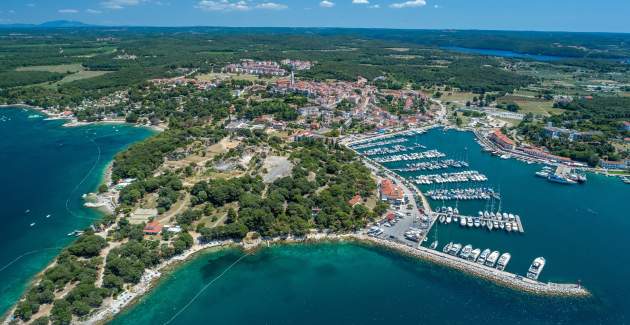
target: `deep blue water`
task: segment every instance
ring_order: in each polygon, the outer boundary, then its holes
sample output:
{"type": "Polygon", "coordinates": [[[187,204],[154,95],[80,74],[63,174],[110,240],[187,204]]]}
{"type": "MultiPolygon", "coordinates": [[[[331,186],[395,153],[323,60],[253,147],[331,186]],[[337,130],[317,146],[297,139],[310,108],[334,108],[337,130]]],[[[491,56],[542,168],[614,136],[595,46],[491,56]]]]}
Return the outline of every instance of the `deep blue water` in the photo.
{"type": "MultiPolygon", "coordinates": [[[[588,299],[542,298],[504,289],[482,280],[381,249],[352,244],[292,245],[265,249],[240,261],[221,277],[216,278],[244,254],[237,250],[203,254],[165,277],[154,291],[116,319],[112,324],[185,324],[198,323],[235,324],[340,324],[621,324],[628,323],[627,313],[630,308],[630,282],[626,280],[630,271],[630,248],[628,203],[630,188],[618,180],[591,174],[587,185],[565,186],[549,183],[533,174],[541,167],[495,157],[482,152],[470,133],[434,129],[413,139],[432,149],[439,149],[452,158],[468,160],[471,166],[489,176],[488,184],[500,189],[503,197],[502,209],[522,216],[525,233],[519,234],[462,228],[457,225],[441,225],[436,228],[440,247],[450,240],[513,253],[508,271],[523,274],[535,256],[545,256],[547,265],[541,276],[541,281],[576,282],[579,278],[594,295],[588,299]]],[[[475,213],[486,204],[466,202],[458,205],[464,213],[475,213]]]]}
{"type": "Polygon", "coordinates": [[[443,49],[466,54],[474,54],[488,56],[492,56],[512,58],[528,59],[531,60],[547,62],[568,59],[567,57],[554,56],[533,54],[513,52],[513,51],[486,49],[467,48],[461,47],[440,47],[443,49]]]}
{"type": "Polygon", "coordinates": [[[83,229],[99,216],[98,212],[82,207],[82,194],[95,190],[99,184],[104,170],[115,154],[130,144],[154,133],[147,129],[121,125],[96,125],[72,128],[62,127],[62,121],[46,121],[42,118],[31,118],[38,113],[21,109],[9,109],[1,108],[0,116],[0,223],[0,314],[4,313],[19,297],[31,278],[45,267],[60,250],[73,239],[66,235],[74,229],[83,229]]]}

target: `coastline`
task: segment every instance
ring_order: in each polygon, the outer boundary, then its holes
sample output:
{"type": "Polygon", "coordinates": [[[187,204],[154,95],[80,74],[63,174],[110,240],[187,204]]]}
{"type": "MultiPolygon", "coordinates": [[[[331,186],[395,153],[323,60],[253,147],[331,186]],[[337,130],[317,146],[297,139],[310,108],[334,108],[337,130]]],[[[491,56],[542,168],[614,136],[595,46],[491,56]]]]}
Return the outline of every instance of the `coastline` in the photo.
{"type": "Polygon", "coordinates": [[[77,323],[80,324],[104,324],[114,318],[120,313],[134,306],[143,296],[151,291],[159,283],[163,275],[175,270],[175,267],[180,265],[211,249],[240,248],[247,252],[251,252],[277,244],[281,245],[335,242],[355,242],[362,245],[377,247],[390,250],[396,253],[414,258],[462,272],[490,282],[496,285],[522,292],[539,296],[585,298],[592,297],[591,293],[584,287],[551,283],[544,283],[524,278],[515,283],[513,274],[497,270],[489,267],[476,265],[480,269],[467,267],[468,262],[424,247],[414,248],[402,244],[376,238],[360,233],[332,234],[324,233],[313,233],[301,238],[274,238],[266,240],[258,240],[253,243],[237,242],[229,240],[204,244],[197,244],[187,251],[166,261],[151,269],[146,270],[142,277],[140,282],[114,299],[107,301],[88,318],[77,323]]]}

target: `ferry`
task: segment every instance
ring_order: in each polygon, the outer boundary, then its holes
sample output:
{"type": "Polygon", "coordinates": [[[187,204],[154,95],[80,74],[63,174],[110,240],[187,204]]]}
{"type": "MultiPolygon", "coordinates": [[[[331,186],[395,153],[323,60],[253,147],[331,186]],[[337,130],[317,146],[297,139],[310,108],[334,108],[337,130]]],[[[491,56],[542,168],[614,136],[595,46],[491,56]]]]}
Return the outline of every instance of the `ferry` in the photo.
{"type": "Polygon", "coordinates": [[[544,267],[546,263],[546,260],[542,257],[537,257],[533,262],[530,267],[527,273],[527,278],[534,280],[537,280],[544,267]]]}
{"type": "Polygon", "coordinates": [[[479,264],[484,264],[488,256],[491,252],[491,250],[490,249],[486,249],[482,251],[479,257],[476,262],[479,264]]]}
{"type": "Polygon", "coordinates": [[[478,247],[471,252],[471,253],[468,259],[469,261],[476,262],[477,258],[480,256],[481,252],[481,251],[478,247]]]}
{"type": "Polygon", "coordinates": [[[493,251],[487,258],[485,262],[485,265],[493,268],[498,259],[500,254],[498,251],[493,251]]]}
{"type": "Polygon", "coordinates": [[[460,257],[464,259],[468,259],[472,251],[472,245],[468,244],[462,250],[460,254],[460,257]]]}
{"type": "Polygon", "coordinates": [[[497,269],[502,271],[505,269],[511,258],[511,254],[509,253],[503,253],[499,258],[497,264],[497,269]]]}

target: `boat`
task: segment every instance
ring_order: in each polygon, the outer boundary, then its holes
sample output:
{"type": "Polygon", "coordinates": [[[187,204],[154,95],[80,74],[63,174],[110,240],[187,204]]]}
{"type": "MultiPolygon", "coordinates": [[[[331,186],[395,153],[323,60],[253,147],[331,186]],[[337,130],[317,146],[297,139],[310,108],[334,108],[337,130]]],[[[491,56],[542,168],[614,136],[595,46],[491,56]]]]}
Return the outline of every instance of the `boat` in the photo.
{"type": "Polygon", "coordinates": [[[547,180],[551,182],[562,184],[566,184],[570,185],[577,184],[577,182],[566,177],[553,173],[548,176],[547,180]]]}
{"type": "Polygon", "coordinates": [[[548,178],[550,174],[549,173],[549,172],[542,170],[537,172],[536,171],[535,175],[542,178],[548,178]]]}
{"type": "Polygon", "coordinates": [[[626,184],[630,184],[630,177],[626,176],[624,176],[623,178],[622,176],[622,181],[626,184]]]}
{"type": "Polygon", "coordinates": [[[505,228],[506,231],[511,232],[512,230],[512,224],[513,223],[510,222],[506,223],[505,228]]]}
{"type": "Polygon", "coordinates": [[[444,223],[446,218],[444,215],[441,215],[439,218],[440,223],[444,223]]]}
{"type": "Polygon", "coordinates": [[[497,264],[497,269],[501,270],[501,271],[505,270],[505,269],[511,258],[511,254],[506,252],[499,257],[497,264]]]}
{"type": "Polygon", "coordinates": [[[538,257],[536,258],[535,258],[530,267],[527,273],[527,278],[534,280],[537,280],[544,267],[546,263],[546,260],[542,257],[538,257]]]}
{"type": "Polygon", "coordinates": [[[25,214],[26,214],[30,213],[30,209],[26,209],[28,210],[25,210],[25,214]]]}
{"type": "Polygon", "coordinates": [[[486,221],[482,219],[480,222],[481,227],[485,227],[486,225],[486,221]]]}
{"type": "Polygon", "coordinates": [[[31,227],[35,226],[36,223],[34,222],[30,224],[30,228],[31,227]]]}
{"type": "Polygon", "coordinates": [[[472,245],[468,244],[469,245],[464,246],[460,254],[460,257],[464,259],[468,259],[469,256],[472,251],[472,245]]]}
{"type": "Polygon", "coordinates": [[[489,230],[493,230],[494,226],[493,228],[493,223],[492,221],[488,221],[487,224],[488,231],[489,230]]]}
{"type": "Polygon", "coordinates": [[[475,218],[473,222],[475,227],[477,227],[477,228],[481,226],[481,224],[479,218],[475,218]]]}
{"type": "Polygon", "coordinates": [[[430,246],[431,249],[435,249],[438,245],[438,241],[434,241],[430,246]]]}
{"type": "Polygon", "coordinates": [[[454,243],[450,242],[443,248],[443,252],[446,253],[448,253],[450,250],[453,244],[454,243]]]}
{"type": "Polygon", "coordinates": [[[460,226],[466,226],[466,218],[462,217],[460,220],[460,226]]]}
{"type": "Polygon", "coordinates": [[[52,216],[49,214],[45,216],[45,218],[49,218],[52,216]]]}
{"type": "Polygon", "coordinates": [[[494,267],[500,254],[498,251],[493,251],[487,258],[485,262],[485,265],[490,267],[494,267]]]}
{"type": "Polygon", "coordinates": [[[493,227],[498,229],[499,228],[499,224],[498,221],[494,220],[496,221],[493,221],[493,227]]]}
{"type": "Polygon", "coordinates": [[[468,217],[466,218],[467,222],[468,223],[466,223],[468,227],[472,227],[473,226],[473,222],[472,217],[468,217]]]}
{"type": "Polygon", "coordinates": [[[476,262],[479,264],[484,264],[488,256],[491,252],[491,250],[490,249],[486,249],[482,251],[476,262]]]}
{"type": "Polygon", "coordinates": [[[477,248],[473,250],[472,251],[468,259],[469,261],[476,262],[477,259],[481,253],[481,250],[478,248],[477,248]]]}
{"type": "Polygon", "coordinates": [[[501,229],[505,229],[505,223],[504,222],[500,222],[499,225],[499,226],[501,229]]]}
{"type": "Polygon", "coordinates": [[[450,255],[457,256],[460,251],[462,247],[462,245],[458,243],[454,244],[453,244],[450,249],[449,252],[450,255]]]}
{"type": "Polygon", "coordinates": [[[446,218],[446,223],[450,224],[452,222],[452,218],[449,214],[446,218]]]}
{"type": "Polygon", "coordinates": [[[83,234],[83,231],[77,230],[75,230],[71,232],[66,235],[71,236],[77,237],[83,234]]]}

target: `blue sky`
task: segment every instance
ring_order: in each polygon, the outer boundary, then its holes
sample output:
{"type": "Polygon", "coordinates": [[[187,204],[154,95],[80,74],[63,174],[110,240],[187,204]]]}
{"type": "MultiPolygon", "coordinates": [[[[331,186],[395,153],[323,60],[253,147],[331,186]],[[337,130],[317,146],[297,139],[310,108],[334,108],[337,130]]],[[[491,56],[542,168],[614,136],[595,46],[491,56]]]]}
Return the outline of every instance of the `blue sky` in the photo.
{"type": "Polygon", "coordinates": [[[51,20],[76,20],[88,23],[106,25],[179,26],[277,26],[304,27],[360,27],[438,29],[450,28],[457,29],[549,30],[566,31],[630,32],[630,0],[531,0],[525,1],[503,0],[285,0],[0,0],[0,23],[39,23],[51,20]]]}

